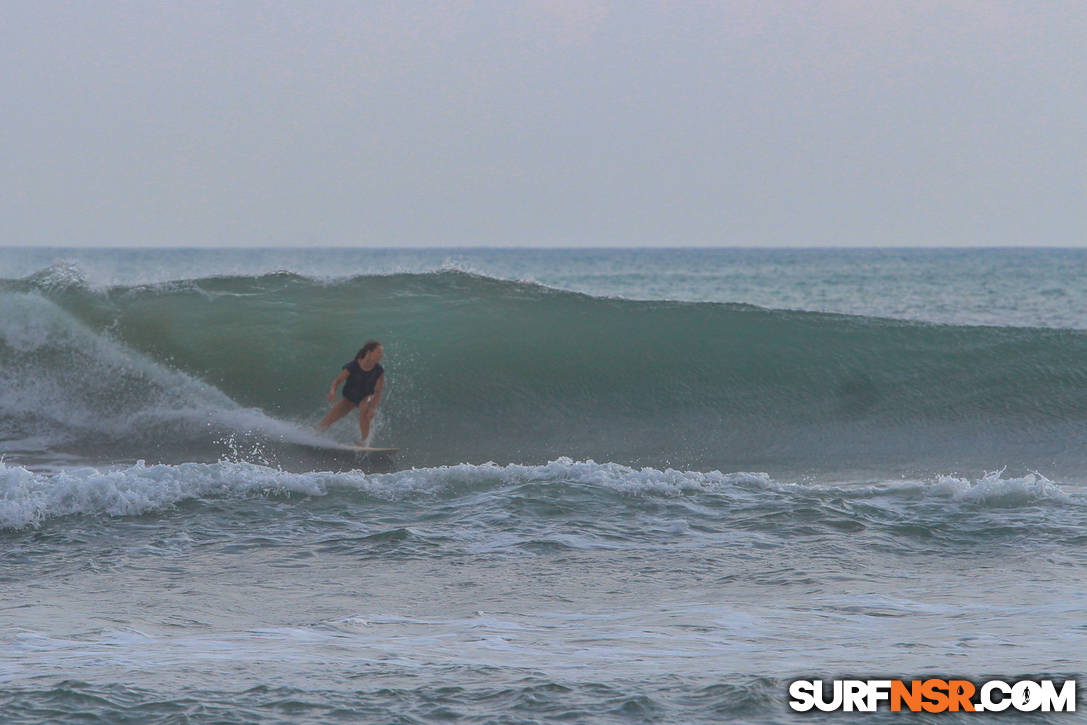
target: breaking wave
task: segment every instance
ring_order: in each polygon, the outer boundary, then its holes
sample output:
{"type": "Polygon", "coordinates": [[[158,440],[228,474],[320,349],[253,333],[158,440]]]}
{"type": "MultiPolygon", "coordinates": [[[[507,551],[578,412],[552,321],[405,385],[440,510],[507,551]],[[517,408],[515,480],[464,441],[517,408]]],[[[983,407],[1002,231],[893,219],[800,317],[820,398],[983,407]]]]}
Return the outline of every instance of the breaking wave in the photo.
{"type": "MultiPolygon", "coordinates": [[[[460,462],[541,463],[561,456],[684,469],[858,468],[919,465],[936,472],[973,466],[1075,470],[1087,460],[1081,444],[1087,429],[1087,339],[1081,332],[1049,329],[949,326],[724,304],[606,299],[451,270],[320,282],[289,273],[92,289],[71,269],[58,266],[21,280],[0,281],[0,452],[64,451],[85,457],[171,461],[219,459],[225,439],[307,442],[307,430],[323,414],[328,384],[363,341],[373,337],[386,343],[387,394],[378,421],[377,440],[404,448],[407,464],[429,466],[460,462]]],[[[345,442],[357,431],[345,422],[333,430],[345,442]]]]}

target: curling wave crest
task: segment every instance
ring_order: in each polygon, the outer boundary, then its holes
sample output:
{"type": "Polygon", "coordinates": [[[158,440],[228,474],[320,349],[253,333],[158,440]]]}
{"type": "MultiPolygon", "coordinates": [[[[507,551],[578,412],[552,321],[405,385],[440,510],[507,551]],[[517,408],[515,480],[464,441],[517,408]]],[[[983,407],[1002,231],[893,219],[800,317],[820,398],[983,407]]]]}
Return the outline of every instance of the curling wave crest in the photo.
{"type": "Polygon", "coordinates": [[[391,506],[407,503],[412,511],[407,516],[426,516],[430,506],[504,507],[527,501],[545,504],[537,513],[542,517],[552,516],[554,506],[563,507],[573,520],[592,520],[600,508],[619,505],[647,513],[668,505],[718,526],[741,526],[757,521],[773,530],[775,516],[841,516],[843,511],[860,527],[893,520],[907,513],[921,521],[972,516],[971,512],[1025,509],[1042,506],[1085,511],[1082,496],[1069,494],[1039,474],[1010,479],[995,471],[976,481],[944,475],[931,480],[836,486],[776,482],[765,473],[663,470],[561,458],[540,466],[484,464],[465,464],[373,474],[358,471],[293,473],[272,467],[243,462],[144,464],[101,468],[68,467],[53,471],[35,471],[0,461],[0,528],[17,529],[72,515],[133,516],[169,511],[183,502],[236,501],[235,509],[243,514],[250,499],[299,498],[298,508],[304,512],[306,500],[334,497],[350,509],[379,502],[391,506]]]}

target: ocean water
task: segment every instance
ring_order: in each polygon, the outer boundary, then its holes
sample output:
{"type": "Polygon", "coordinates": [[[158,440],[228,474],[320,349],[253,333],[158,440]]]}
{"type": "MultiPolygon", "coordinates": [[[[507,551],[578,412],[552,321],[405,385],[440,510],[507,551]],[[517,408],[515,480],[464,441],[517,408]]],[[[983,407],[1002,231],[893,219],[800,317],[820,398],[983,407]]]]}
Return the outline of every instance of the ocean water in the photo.
{"type": "MultiPolygon", "coordinates": [[[[238,723],[419,722],[801,722],[821,718],[788,710],[790,681],[840,677],[1081,678],[1087,643],[1087,252],[1076,250],[516,250],[126,250],[0,249],[0,707],[4,722],[238,723]],[[391,460],[314,447],[329,381],[369,337],[384,342],[387,381],[372,443],[402,448],[391,460]]],[[[893,722],[925,720],[883,712],[826,719],[893,722]]],[[[333,442],[353,442],[358,427],[348,418],[328,432],[333,442]]],[[[1032,722],[1074,722],[1079,714],[1033,715],[1032,722]]],[[[977,723],[984,715],[930,716],[930,720],[977,723]]]]}

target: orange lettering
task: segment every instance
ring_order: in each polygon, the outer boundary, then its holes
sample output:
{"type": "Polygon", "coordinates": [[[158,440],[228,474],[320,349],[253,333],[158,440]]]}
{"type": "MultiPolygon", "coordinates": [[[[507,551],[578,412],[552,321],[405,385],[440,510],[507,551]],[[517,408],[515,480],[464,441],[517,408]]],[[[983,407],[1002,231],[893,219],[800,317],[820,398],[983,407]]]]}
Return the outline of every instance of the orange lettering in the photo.
{"type": "Polygon", "coordinates": [[[922,704],[921,681],[912,680],[909,689],[904,682],[900,680],[892,681],[890,693],[890,709],[895,712],[901,711],[903,701],[905,701],[909,710],[913,712],[917,712],[921,710],[922,704]]]}
{"type": "Polygon", "coordinates": [[[961,707],[963,711],[974,712],[974,707],[970,699],[975,694],[975,687],[971,682],[964,680],[951,680],[948,682],[949,690],[949,710],[957,712],[961,707]]]}
{"type": "Polygon", "coordinates": [[[922,694],[929,701],[923,703],[922,707],[926,712],[935,713],[944,712],[948,707],[948,698],[946,694],[948,687],[948,683],[941,679],[930,679],[922,682],[922,694]]]}

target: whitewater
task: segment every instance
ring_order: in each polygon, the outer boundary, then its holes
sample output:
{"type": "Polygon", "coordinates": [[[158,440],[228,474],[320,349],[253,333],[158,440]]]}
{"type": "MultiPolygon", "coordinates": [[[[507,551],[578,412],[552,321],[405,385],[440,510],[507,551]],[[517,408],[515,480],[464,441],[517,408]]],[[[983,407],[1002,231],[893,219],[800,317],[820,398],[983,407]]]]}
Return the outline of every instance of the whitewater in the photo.
{"type": "MultiPolygon", "coordinates": [[[[491,250],[84,250],[0,249],[0,697],[6,722],[799,722],[786,703],[791,680],[838,677],[1078,678],[1084,667],[1083,574],[1087,558],[1087,254],[1078,250],[491,250]],[[387,381],[373,442],[402,448],[393,460],[376,462],[314,445],[329,383],[365,340],[383,342],[387,381]]],[[[358,428],[347,419],[329,432],[335,442],[352,442],[358,428]]],[[[902,714],[881,712],[865,721],[904,721],[902,714]]]]}

